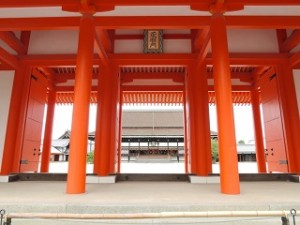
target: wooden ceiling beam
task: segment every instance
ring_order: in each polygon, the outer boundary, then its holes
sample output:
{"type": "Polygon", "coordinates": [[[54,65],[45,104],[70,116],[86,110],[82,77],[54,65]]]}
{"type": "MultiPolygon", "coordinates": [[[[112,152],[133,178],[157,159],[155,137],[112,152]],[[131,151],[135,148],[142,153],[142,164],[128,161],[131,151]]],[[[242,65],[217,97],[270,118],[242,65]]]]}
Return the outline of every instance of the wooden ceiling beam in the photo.
{"type": "MultiPolygon", "coordinates": [[[[208,29],[211,21],[211,16],[134,16],[106,16],[104,17],[95,17],[95,25],[101,29],[146,29],[144,28],[153,29],[208,29]]],[[[31,30],[46,30],[69,29],[78,29],[79,27],[80,17],[46,17],[44,18],[0,18],[0,31],[31,30]]],[[[237,29],[300,29],[300,16],[226,16],[226,21],[228,29],[232,28],[237,29]]]]}
{"type": "Polygon", "coordinates": [[[27,52],[26,47],[16,36],[13,32],[7,31],[0,31],[0,39],[1,39],[12,49],[17,53],[20,54],[25,54],[27,52]]]}
{"type": "MultiPolygon", "coordinates": [[[[230,65],[234,66],[235,65],[254,66],[252,67],[265,66],[275,66],[282,63],[286,61],[290,55],[291,54],[281,53],[230,53],[230,65]]],[[[210,54],[209,53],[205,60],[205,61],[207,65],[212,65],[212,55],[210,54]]]]}
{"type": "Polygon", "coordinates": [[[162,91],[166,92],[171,91],[184,91],[184,85],[122,85],[121,87],[121,91],[155,91],[162,91]]]}
{"type": "MultiPolygon", "coordinates": [[[[140,40],[144,39],[144,35],[142,34],[115,34],[114,37],[115,40],[140,40]]],[[[190,34],[163,34],[163,38],[164,40],[167,39],[192,39],[192,35],[190,34]]]]}
{"type": "Polygon", "coordinates": [[[104,48],[107,53],[112,53],[113,46],[113,42],[112,42],[111,38],[108,33],[107,30],[99,29],[101,28],[96,28],[96,34],[99,38],[100,39],[102,44],[104,48]]]}
{"type": "Polygon", "coordinates": [[[294,30],[292,34],[282,43],[281,50],[284,52],[288,52],[295,48],[300,42],[300,29],[296,30],[294,30]]]}
{"type": "Polygon", "coordinates": [[[126,83],[133,82],[133,80],[140,79],[153,79],[157,80],[162,79],[170,79],[174,81],[174,82],[183,83],[184,83],[184,73],[174,72],[128,72],[124,73],[121,73],[121,81],[122,83],[126,83]]]}
{"type": "Polygon", "coordinates": [[[8,65],[9,66],[10,66],[15,69],[19,66],[19,61],[17,57],[11,54],[1,47],[0,48],[0,61],[3,63],[8,65]]]}
{"type": "MultiPolygon", "coordinates": [[[[167,0],[154,1],[144,0],[128,0],[124,1],[118,0],[94,0],[93,3],[96,6],[168,6],[189,5],[193,5],[203,9],[208,8],[212,1],[210,0],[171,0],[173,1],[167,0]]],[[[79,0],[26,0],[24,3],[24,0],[1,0],[0,7],[4,8],[11,7],[50,7],[66,5],[73,5],[78,4],[79,0]]],[[[285,1],[279,0],[226,0],[226,4],[236,5],[237,4],[247,5],[254,6],[279,6],[300,5],[299,0],[283,0],[285,1]]]]}
{"type": "Polygon", "coordinates": [[[298,51],[298,52],[294,54],[289,58],[288,63],[291,68],[297,68],[300,64],[300,51],[298,51]]]}
{"type": "Polygon", "coordinates": [[[101,61],[102,61],[102,65],[108,66],[109,64],[109,59],[105,49],[102,43],[103,43],[103,36],[102,36],[100,31],[98,30],[100,29],[96,29],[95,36],[95,44],[96,50],[101,61]]]}
{"type": "MultiPolygon", "coordinates": [[[[184,53],[186,54],[135,54],[108,54],[110,60],[118,66],[126,67],[130,67],[134,66],[138,67],[143,66],[149,66],[153,65],[158,66],[186,66],[197,59],[198,54],[184,53]]],[[[283,62],[289,58],[292,54],[280,53],[230,53],[230,63],[233,67],[235,65],[252,66],[256,67],[259,66],[275,66],[283,62]]],[[[42,54],[44,55],[30,55],[20,56],[19,58],[29,65],[40,67],[44,66],[49,67],[72,66],[76,65],[76,54],[52,54],[48,55],[42,54]]],[[[212,55],[209,53],[205,59],[205,63],[208,65],[212,65],[212,55]]],[[[100,65],[100,60],[97,55],[94,55],[94,65],[100,65]]]]}

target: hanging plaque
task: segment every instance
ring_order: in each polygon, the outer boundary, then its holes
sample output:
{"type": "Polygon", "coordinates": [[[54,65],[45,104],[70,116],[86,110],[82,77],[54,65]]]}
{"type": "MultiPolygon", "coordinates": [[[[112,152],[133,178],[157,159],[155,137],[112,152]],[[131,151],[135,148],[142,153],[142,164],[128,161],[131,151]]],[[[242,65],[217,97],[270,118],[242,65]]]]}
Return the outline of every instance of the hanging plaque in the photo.
{"type": "Polygon", "coordinates": [[[163,31],[161,30],[144,30],[144,53],[162,53],[163,51],[163,31]]]}

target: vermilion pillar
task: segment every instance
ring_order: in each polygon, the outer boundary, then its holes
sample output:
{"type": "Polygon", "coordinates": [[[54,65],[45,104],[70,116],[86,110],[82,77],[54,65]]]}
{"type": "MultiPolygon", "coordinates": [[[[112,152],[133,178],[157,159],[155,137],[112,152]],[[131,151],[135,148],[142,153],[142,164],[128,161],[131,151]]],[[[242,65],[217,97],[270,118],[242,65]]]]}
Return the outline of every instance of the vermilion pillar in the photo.
{"type": "Polygon", "coordinates": [[[122,91],[120,91],[120,95],[119,97],[120,101],[119,108],[119,135],[118,152],[118,167],[117,172],[120,173],[121,171],[121,163],[122,147],[122,91]]]}
{"type": "Polygon", "coordinates": [[[220,166],[221,188],[221,192],[227,194],[239,194],[240,192],[238,165],[235,133],[232,100],[231,79],[227,38],[225,17],[221,14],[217,14],[212,15],[211,26],[211,42],[213,62],[213,72],[215,85],[216,103],[217,113],[218,129],[219,151],[220,166]]]}
{"type": "Polygon", "coordinates": [[[293,74],[291,68],[289,68],[288,64],[284,64],[276,67],[276,72],[278,76],[278,82],[279,96],[281,104],[281,110],[283,121],[283,126],[285,141],[287,152],[288,164],[289,168],[289,172],[294,173],[300,174],[300,145],[299,132],[300,128],[299,119],[299,114],[297,102],[296,92],[295,90],[293,74]]]}
{"type": "Polygon", "coordinates": [[[41,168],[41,172],[45,172],[45,173],[49,172],[49,167],[51,150],[52,136],[53,127],[54,115],[55,108],[56,94],[55,90],[50,90],[48,97],[47,114],[45,128],[44,135],[43,148],[42,153],[41,168]]]}
{"type": "Polygon", "coordinates": [[[119,80],[118,75],[113,68],[107,67],[101,67],[100,72],[98,86],[98,103],[95,140],[94,170],[94,174],[95,173],[101,176],[106,176],[111,173],[115,173],[116,169],[115,167],[116,161],[116,151],[118,143],[118,115],[119,111],[118,108],[119,86],[119,80]]]}
{"type": "Polygon", "coordinates": [[[111,93],[110,92],[110,83],[111,73],[111,69],[104,66],[100,67],[100,71],[98,79],[98,92],[97,96],[98,100],[97,111],[96,125],[95,140],[94,163],[94,173],[99,175],[104,176],[108,175],[109,171],[109,155],[110,143],[108,142],[109,134],[108,136],[109,130],[105,130],[110,126],[109,115],[111,93]]]}
{"type": "Polygon", "coordinates": [[[195,166],[195,174],[202,176],[207,176],[211,171],[211,151],[210,136],[209,121],[208,102],[208,98],[207,77],[205,71],[205,66],[198,68],[195,64],[188,75],[188,87],[190,106],[190,133],[192,157],[192,167],[194,162],[195,166]]]}
{"type": "Polygon", "coordinates": [[[193,68],[195,65],[194,63],[193,65],[188,67],[188,70],[185,77],[185,110],[186,116],[185,114],[186,126],[186,144],[187,150],[188,156],[187,154],[188,160],[190,173],[195,174],[197,174],[197,169],[198,165],[196,147],[192,147],[196,145],[192,142],[196,139],[191,136],[195,133],[193,125],[192,127],[191,125],[192,123],[192,119],[194,111],[194,105],[192,99],[192,95],[193,95],[192,91],[191,84],[192,81],[190,77],[193,72],[193,68]]]}
{"type": "Polygon", "coordinates": [[[93,16],[89,14],[83,14],[80,23],[79,39],[77,59],[75,81],[73,115],[72,120],[70,144],[69,166],[68,170],[67,187],[67,194],[77,194],[85,192],[86,168],[86,161],[88,137],[88,129],[89,111],[90,97],[92,78],[93,63],[94,41],[94,35],[95,29],[93,16]]]}
{"type": "Polygon", "coordinates": [[[187,139],[188,137],[188,133],[187,114],[187,95],[185,90],[184,92],[183,108],[184,114],[184,158],[185,172],[186,174],[190,173],[190,167],[189,156],[188,143],[187,139]]]}
{"type": "Polygon", "coordinates": [[[118,156],[117,151],[119,143],[119,130],[120,120],[119,116],[120,104],[120,83],[118,69],[116,68],[112,68],[112,77],[111,90],[112,94],[111,105],[111,118],[110,135],[111,146],[109,166],[109,171],[110,173],[114,173],[117,171],[118,167],[118,156]]]}
{"type": "Polygon", "coordinates": [[[24,130],[23,126],[25,122],[25,111],[26,113],[28,95],[30,83],[31,68],[22,63],[21,63],[19,67],[15,72],[9,111],[4,148],[2,165],[1,170],[1,175],[7,175],[13,172],[19,172],[20,160],[20,155],[22,139],[24,130]]]}
{"type": "Polygon", "coordinates": [[[251,97],[252,109],[254,126],[255,138],[256,153],[256,157],[258,172],[261,173],[266,173],[266,166],[265,155],[263,139],[262,126],[260,110],[260,105],[259,94],[255,87],[251,90],[251,97]]]}

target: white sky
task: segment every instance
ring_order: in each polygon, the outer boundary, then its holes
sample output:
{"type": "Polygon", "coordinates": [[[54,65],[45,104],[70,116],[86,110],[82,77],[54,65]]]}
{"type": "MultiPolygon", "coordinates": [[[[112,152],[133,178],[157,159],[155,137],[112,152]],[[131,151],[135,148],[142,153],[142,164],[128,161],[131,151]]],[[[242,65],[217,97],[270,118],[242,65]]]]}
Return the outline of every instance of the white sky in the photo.
{"type": "MultiPolygon", "coordinates": [[[[252,111],[251,106],[234,106],[235,124],[236,137],[236,141],[243,140],[247,143],[249,141],[254,140],[253,122],[252,111]]],[[[53,133],[53,139],[55,139],[62,135],[66,130],[71,130],[72,110],[72,105],[58,105],[56,106],[53,133]]],[[[96,117],[96,105],[91,105],[90,109],[89,132],[95,131],[96,117]]],[[[210,106],[210,126],[212,131],[217,131],[216,110],[216,106],[210,106]]],[[[153,106],[149,107],[153,109],[153,106]]]]}

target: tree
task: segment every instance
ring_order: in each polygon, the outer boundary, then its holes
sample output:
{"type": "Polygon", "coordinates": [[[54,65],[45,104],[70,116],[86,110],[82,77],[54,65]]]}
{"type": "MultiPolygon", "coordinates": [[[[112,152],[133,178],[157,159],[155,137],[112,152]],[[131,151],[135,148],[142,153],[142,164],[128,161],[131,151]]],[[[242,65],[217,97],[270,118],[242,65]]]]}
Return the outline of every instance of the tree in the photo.
{"type": "Polygon", "coordinates": [[[90,151],[87,155],[87,163],[91,164],[94,163],[94,151],[90,151]]]}
{"type": "Polygon", "coordinates": [[[245,141],[244,140],[240,140],[239,139],[238,144],[245,144],[245,141]]]}
{"type": "Polygon", "coordinates": [[[213,162],[215,162],[219,161],[219,152],[218,145],[218,141],[214,139],[211,139],[211,144],[212,158],[213,162]]]}

